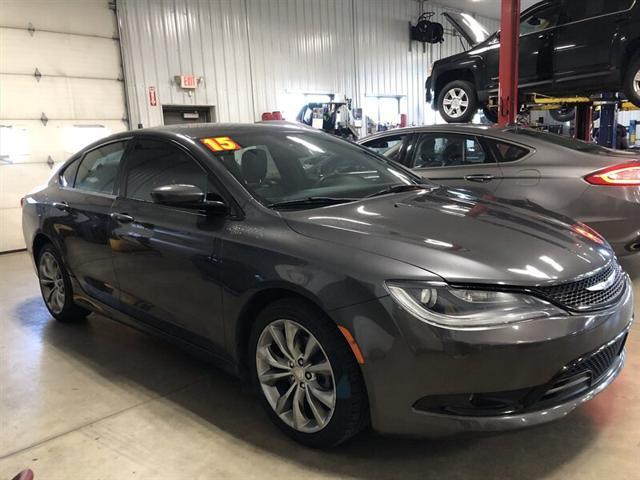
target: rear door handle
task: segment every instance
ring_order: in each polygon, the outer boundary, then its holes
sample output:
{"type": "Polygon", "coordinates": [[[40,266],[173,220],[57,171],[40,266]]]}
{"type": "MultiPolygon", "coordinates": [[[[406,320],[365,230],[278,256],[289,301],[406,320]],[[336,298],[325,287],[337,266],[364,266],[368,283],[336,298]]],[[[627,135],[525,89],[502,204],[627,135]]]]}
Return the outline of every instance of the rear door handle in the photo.
{"type": "Polygon", "coordinates": [[[68,204],[69,203],[64,202],[53,202],[52,205],[55,208],[61,211],[69,212],[70,208],[68,204]]]}
{"type": "Polygon", "coordinates": [[[493,175],[487,174],[471,174],[473,175],[468,175],[464,177],[465,180],[473,182],[483,183],[491,181],[495,178],[493,175]]]}
{"type": "Polygon", "coordinates": [[[119,213],[115,212],[110,214],[110,217],[114,220],[120,223],[124,223],[124,224],[133,222],[135,219],[131,216],[123,213],[119,213]]]}

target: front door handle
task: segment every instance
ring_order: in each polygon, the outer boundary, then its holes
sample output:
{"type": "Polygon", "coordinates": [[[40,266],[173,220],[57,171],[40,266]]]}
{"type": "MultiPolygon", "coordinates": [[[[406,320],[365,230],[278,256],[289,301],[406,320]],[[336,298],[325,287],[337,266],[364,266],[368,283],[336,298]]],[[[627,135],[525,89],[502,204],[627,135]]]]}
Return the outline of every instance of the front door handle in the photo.
{"type": "Polygon", "coordinates": [[[473,182],[483,183],[491,181],[495,178],[493,175],[487,174],[471,174],[473,175],[468,175],[464,177],[465,180],[473,182]]]}
{"type": "Polygon", "coordinates": [[[132,216],[122,213],[117,213],[115,212],[110,214],[110,217],[117,222],[126,224],[127,223],[131,223],[135,220],[132,216]]]}
{"type": "Polygon", "coordinates": [[[52,205],[55,208],[61,211],[69,212],[70,208],[68,204],[69,203],[64,202],[53,202],[52,205]]]}

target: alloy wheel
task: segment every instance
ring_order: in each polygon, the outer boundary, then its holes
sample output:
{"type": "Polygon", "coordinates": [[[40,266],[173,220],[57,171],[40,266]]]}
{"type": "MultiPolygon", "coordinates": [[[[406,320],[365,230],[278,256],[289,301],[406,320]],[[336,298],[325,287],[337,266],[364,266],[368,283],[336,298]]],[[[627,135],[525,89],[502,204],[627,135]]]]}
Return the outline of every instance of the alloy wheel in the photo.
{"type": "Polygon", "coordinates": [[[59,314],[63,310],[65,302],[65,290],[64,281],[61,268],[55,257],[49,252],[44,252],[40,258],[38,272],[39,270],[39,279],[44,299],[47,305],[53,313],[59,314]]]}
{"type": "Polygon", "coordinates": [[[322,430],[332,418],[336,404],[336,388],[333,370],[327,355],[314,335],[297,322],[286,319],[280,319],[272,322],[263,330],[258,340],[256,351],[256,363],[258,379],[263,392],[270,406],[283,422],[299,432],[312,433],[322,430]]]}
{"type": "Polygon", "coordinates": [[[446,92],[443,101],[443,109],[451,118],[460,118],[465,114],[469,106],[469,98],[466,92],[463,89],[455,87],[446,92]]]}

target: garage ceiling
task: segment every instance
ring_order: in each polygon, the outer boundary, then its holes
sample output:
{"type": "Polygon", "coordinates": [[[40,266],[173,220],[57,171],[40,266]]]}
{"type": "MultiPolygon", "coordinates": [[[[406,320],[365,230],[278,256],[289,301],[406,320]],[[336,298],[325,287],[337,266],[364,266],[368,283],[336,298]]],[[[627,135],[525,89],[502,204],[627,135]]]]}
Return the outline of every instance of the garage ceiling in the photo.
{"type": "MultiPolygon", "coordinates": [[[[438,0],[432,3],[435,3],[447,6],[496,19],[500,19],[500,10],[501,0],[438,0]]],[[[521,9],[523,10],[539,2],[541,0],[521,0],[521,9]]],[[[428,3],[426,3],[424,8],[428,9],[428,3]]]]}

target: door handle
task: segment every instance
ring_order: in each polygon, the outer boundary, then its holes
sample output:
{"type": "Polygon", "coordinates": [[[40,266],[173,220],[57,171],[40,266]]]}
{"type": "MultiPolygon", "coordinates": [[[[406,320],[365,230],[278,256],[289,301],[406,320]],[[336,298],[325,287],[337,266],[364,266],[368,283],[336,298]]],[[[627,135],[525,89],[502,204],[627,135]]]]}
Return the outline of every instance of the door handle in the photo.
{"type": "Polygon", "coordinates": [[[70,208],[68,204],[69,203],[64,202],[53,202],[52,205],[55,208],[61,211],[69,212],[70,208]]]}
{"type": "Polygon", "coordinates": [[[115,212],[110,214],[110,217],[114,220],[120,223],[124,223],[124,224],[133,222],[135,220],[132,216],[122,213],[117,213],[115,212]]]}
{"type": "Polygon", "coordinates": [[[473,182],[483,183],[491,181],[495,178],[493,175],[487,174],[471,174],[473,175],[468,175],[464,177],[465,180],[473,182]]]}

